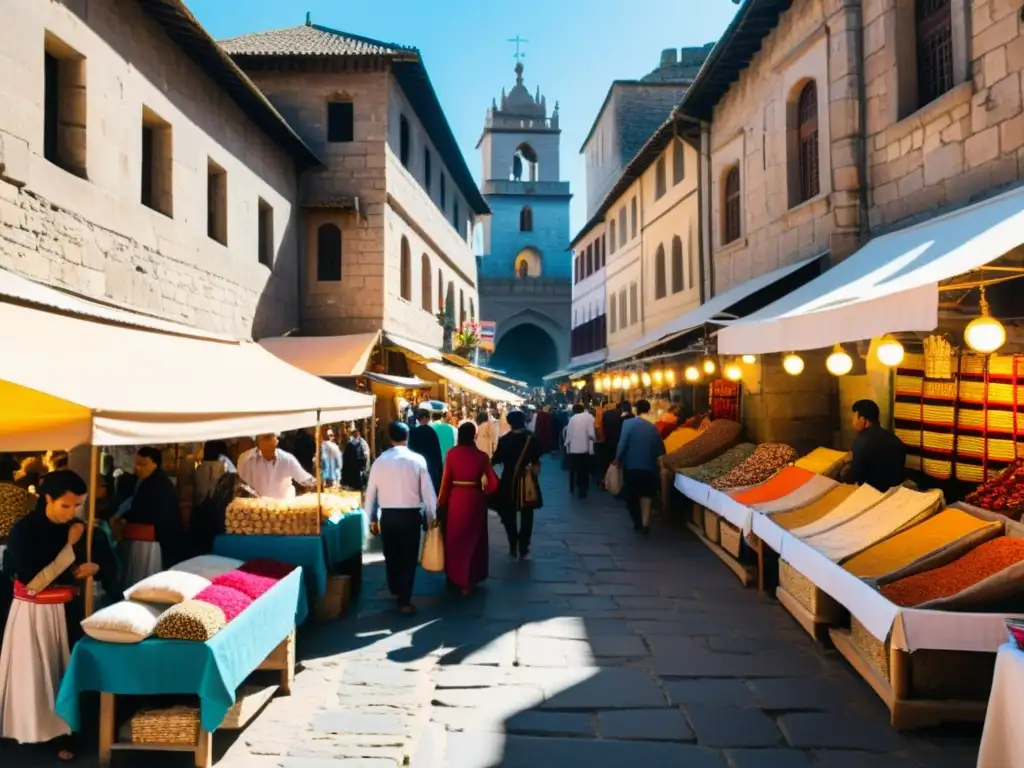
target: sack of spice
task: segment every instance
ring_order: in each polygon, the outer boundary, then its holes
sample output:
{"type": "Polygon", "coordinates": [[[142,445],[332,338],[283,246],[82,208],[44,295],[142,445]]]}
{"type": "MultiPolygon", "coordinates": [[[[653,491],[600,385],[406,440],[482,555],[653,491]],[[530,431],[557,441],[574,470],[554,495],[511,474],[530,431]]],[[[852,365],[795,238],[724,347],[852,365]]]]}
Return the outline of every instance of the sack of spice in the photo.
{"type": "Polygon", "coordinates": [[[742,428],[738,422],[722,419],[710,423],[706,430],[674,452],[667,454],[661,458],[662,468],[676,472],[685,468],[701,465],[721,455],[738,441],[742,428]]]}
{"type": "Polygon", "coordinates": [[[965,502],[987,510],[997,512],[1015,520],[1020,520],[1024,509],[1024,459],[1019,459],[1005,469],[1000,475],[979,486],[965,498],[965,502]]]}
{"type": "Polygon", "coordinates": [[[748,459],[723,476],[711,482],[712,487],[721,490],[727,490],[755,485],[763,482],[768,479],[780,469],[796,460],[798,454],[791,446],[781,443],[765,443],[758,446],[748,459]]]}
{"type": "Polygon", "coordinates": [[[680,469],[678,473],[705,484],[718,477],[723,475],[748,458],[754,452],[756,445],[749,443],[741,443],[731,448],[720,456],[716,458],[697,466],[680,469]]]}

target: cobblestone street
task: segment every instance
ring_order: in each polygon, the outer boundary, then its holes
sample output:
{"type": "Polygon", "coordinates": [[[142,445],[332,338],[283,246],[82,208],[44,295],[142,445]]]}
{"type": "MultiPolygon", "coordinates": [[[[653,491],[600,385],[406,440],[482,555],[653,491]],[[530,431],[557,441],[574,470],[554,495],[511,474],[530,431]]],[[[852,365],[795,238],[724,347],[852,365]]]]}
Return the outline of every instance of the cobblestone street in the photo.
{"type": "MultiPolygon", "coordinates": [[[[596,491],[586,503],[569,500],[564,474],[549,460],[543,478],[546,507],[538,514],[531,562],[510,561],[498,521],[491,524],[491,577],[483,589],[468,599],[445,595],[443,578],[417,575],[418,615],[410,620],[393,614],[380,593],[382,564],[367,565],[363,602],[354,618],[300,631],[301,668],[291,698],[277,698],[243,733],[217,735],[218,765],[230,768],[386,768],[410,761],[413,768],[472,768],[567,765],[661,767],[828,768],[967,768],[974,765],[980,728],[899,735],[890,728],[883,705],[834,652],[817,647],[776,603],[742,588],[726,568],[679,526],[658,519],[649,538],[636,537],[620,504],[596,491]]],[[[115,766],[187,766],[189,761],[181,755],[118,755],[115,766]]]]}

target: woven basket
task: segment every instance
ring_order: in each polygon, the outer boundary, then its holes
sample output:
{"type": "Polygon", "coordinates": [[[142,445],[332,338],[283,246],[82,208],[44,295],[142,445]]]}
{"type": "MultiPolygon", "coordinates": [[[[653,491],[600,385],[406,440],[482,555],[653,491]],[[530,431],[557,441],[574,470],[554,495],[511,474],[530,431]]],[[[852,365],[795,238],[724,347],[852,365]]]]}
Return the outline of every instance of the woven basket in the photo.
{"type": "Polygon", "coordinates": [[[143,709],[136,713],[130,720],[131,742],[137,744],[162,744],[193,745],[198,743],[200,724],[200,712],[198,708],[182,706],[160,709],[143,709]]]}
{"type": "Polygon", "coordinates": [[[813,616],[816,623],[835,625],[842,623],[846,610],[836,601],[817,587],[808,579],[783,560],[779,560],[779,584],[787,592],[806,610],[813,616]]]}
{"type": "Polygon", "coordinates": [[[737,559],[741,558],[743,545],[743,537],[740,530],[726,521],[722,520],[719,527],[720,535],[720,543],[723,549],[737,559]]]}
{"type": "Polygon", "coordinates": [[[703,518],[703,528],[708,539],[713,542],[718,543],[720,539],[720,517],[710,510],[705,508],[703,518]]]}
{"type": "MultiPolygon", "coordinates": [[[[995,661],[995,653],[983,653],[924,649],[910,653],[908,658],[909,674],[908,699],[987,701],[992,683],[995,661]]],[[[892,683],[889,663],[890,641],[880,641],[868,632],[856,618],[851,617],[851,642],[888,681],[892,683]]]]}

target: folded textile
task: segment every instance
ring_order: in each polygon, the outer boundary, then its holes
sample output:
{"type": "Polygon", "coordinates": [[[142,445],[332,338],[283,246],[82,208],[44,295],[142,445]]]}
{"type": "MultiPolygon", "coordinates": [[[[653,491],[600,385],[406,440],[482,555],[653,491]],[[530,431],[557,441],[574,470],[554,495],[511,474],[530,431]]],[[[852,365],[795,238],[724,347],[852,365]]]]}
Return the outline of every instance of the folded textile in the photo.
{"type": "Polygon", "coordinates": [[[931,516],[943,502],[942,491],[935,490],[924,493],[901,487],[892,492],[877,504],[845,523],[822,533],[806,538],[805,542],[813,547],[834,562],[839,562],[860,552],[888,537],[907,526],[931,516]]]}
{"type": "Polygon", "coordinates": [[[791,529],[793,534],[800,538],[805,538],[823,533],[856,517],[883,499],[886,495],[868,485],[863,485],[856,488],[848,498],[826,515],[802,527],[791,529]]]}
{"type": "MultiPolygon", "coordinates": [[[[806,506],[820,499],[838,486],[838,482],[827,476],[814,474],[810,479],[788,494],[775,500],[754,504],[753,508],[765,514],[774,514],[798,509],[806,506]]],[[[799,469],[795,467],[789,467],[783,470],[779,474],[789,469],[799,469]]]]}
{"type": "Polygon", "coordinates": [[[771,516],[772,521],[784,529],[791,531],[811,524],[827,515],[838,507],[857,491],[857,486],[844,484],[838,486],[827,493],[820,499],[803,507],[786,512],[780,512],[771,516]]]}

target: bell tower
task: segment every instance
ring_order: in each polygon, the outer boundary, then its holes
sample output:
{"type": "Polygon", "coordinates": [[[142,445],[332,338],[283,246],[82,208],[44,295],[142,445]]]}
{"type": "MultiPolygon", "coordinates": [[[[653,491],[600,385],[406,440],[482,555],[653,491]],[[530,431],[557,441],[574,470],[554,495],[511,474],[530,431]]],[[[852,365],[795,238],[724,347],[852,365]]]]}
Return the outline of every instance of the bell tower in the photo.
{"type": "Polygon", "coordinates": [[[502,339],[519,325],[528,324],[542,330],[556,346],[557,362],[547,373],[568,361],[571,305],[572,253],[566,249],[570,238],[570,186],[560,175],[560,135],[558,102],[549,113],[547,101],[537,86],[532,94],[525,84],[522,57],[517,50],[514,86],[507,92],[503,87],[500,100],[494,99],[486,114],[482,135],[478,143],[482,164],[482,192],[493,214],[482,221],[482,253],[479,264],[481,319],[497,322],[494,364],[515,368],[510,350],[502,350],[502,339]]]}

